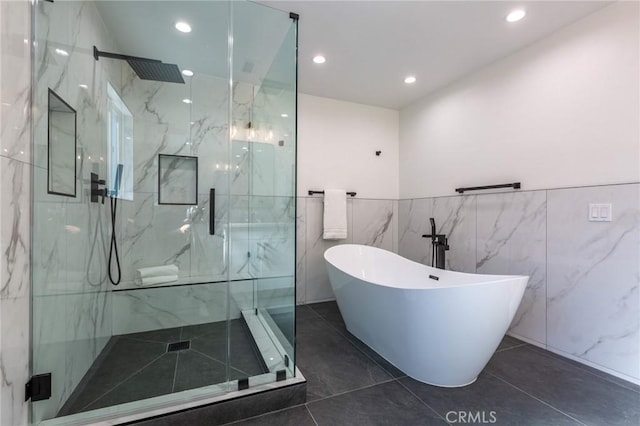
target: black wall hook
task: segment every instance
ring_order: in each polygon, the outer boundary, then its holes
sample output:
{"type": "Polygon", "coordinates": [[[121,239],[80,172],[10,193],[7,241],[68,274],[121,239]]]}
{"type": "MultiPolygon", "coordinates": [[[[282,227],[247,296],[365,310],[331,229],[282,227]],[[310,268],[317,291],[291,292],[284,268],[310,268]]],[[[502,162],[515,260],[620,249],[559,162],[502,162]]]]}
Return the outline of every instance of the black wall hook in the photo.
{"type": "Polygon", "coordinates": [[[375,155],[377,156],[381,156],[380,155],[382,151],[378,150],[376,152],[375,150],[375,155]]]}

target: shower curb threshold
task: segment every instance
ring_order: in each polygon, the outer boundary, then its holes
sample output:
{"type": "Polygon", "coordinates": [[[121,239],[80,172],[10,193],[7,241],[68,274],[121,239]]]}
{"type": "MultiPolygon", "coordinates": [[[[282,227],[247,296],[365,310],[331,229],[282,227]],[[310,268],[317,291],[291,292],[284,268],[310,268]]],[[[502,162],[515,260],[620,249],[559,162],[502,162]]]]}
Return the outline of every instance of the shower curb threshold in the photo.
{"type": "Polygon", "coordinates": [[[125,424],[165,416],[184,411],[206,407],[254,395],[298,385],[306,385],[306,380],[298,368],[295,367],[295,376],[281,381],[275,381],[275,373],[269,373],[249,378],[250,387],[240,391],[236,390],[220,394],[225,389],[238,389],[237,379],[221,385],[214,385],[182,392],[184,402],[176,403],[174,394],[165,395],[153,398],[158,402],[152,407],[139,408],[140,400],[123,404],[46,420],[38,424],[42,426],[55,426],[114,425],[125,424]],[[213,392],[219,393],[215,395],[202,396],[203,394],[213,392]],[[174,401],[170,401],[172,396],[174,401]]]}

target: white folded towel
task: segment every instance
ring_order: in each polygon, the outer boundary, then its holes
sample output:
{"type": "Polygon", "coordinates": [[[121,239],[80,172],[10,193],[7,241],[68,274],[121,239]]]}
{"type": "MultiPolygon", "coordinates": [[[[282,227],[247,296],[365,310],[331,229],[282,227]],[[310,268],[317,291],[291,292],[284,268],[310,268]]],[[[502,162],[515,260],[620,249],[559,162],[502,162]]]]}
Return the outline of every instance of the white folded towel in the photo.
{"type": "Polygon", "coordinates": [[[179,274],[179,269],[177,265],[173,264],[169,265],[156,266],[152,267],[141,268],[137,270],[141,279],[154,277],[171,276],[179,274]]]}
{"type": "Polygon", "coordinates": [[[148,286],[165,283],[177,281],[178,279],[178,275],[169,275],[167,276],[158,276],[143,278],[141,280],[141,285],[144,286],[148,286]]]}
{"type": "Polygon", "coordinates": [[[342,189],[324,189],[324,207],[323,224],[324,228],[323,237],[326,240],[347,239],[347,217],[346,194],[346,190],[342,189]]]}

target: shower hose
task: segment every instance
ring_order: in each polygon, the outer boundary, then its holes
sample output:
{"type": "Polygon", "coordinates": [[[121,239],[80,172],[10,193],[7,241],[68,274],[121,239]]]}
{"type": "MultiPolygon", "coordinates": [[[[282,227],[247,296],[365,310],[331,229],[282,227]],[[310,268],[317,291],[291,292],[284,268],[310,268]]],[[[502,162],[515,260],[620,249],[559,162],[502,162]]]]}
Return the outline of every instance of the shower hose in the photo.
{"type": "Polygon", "coordinates": [[[109,279],[112,284],[117,286],[121,280],[121,268],[118,251],[116,235],[117,202],[118,198],[116,197],[110,197],[111,229],[111,239],[108,260],[108,267],[107,265],[109,279]],[[112,273],[112,265],[114,260],[117,272],[117,280],[112,273]]]}

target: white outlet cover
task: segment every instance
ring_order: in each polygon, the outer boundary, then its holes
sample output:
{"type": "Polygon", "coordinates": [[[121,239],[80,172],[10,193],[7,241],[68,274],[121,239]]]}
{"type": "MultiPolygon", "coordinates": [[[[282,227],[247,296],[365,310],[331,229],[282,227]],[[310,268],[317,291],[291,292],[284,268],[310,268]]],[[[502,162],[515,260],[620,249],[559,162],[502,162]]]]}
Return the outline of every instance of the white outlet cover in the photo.
{"type": "Polygon", "coordinates": [[[590,203],[588,213],[588,220],[594,222],[612,222],[612,203],[590,203]]]}

